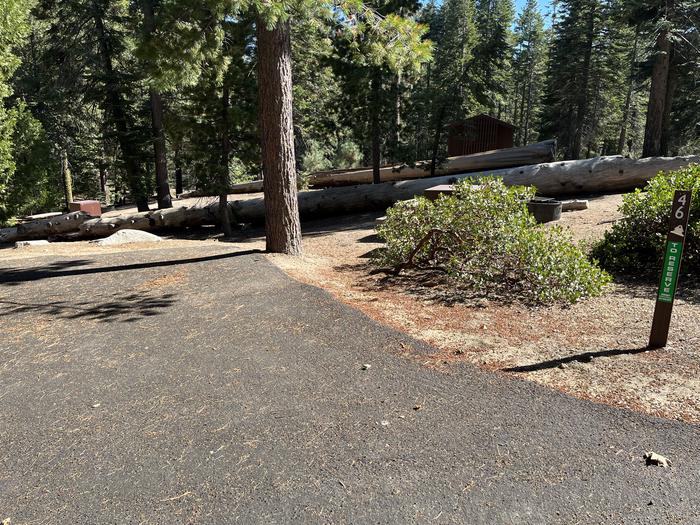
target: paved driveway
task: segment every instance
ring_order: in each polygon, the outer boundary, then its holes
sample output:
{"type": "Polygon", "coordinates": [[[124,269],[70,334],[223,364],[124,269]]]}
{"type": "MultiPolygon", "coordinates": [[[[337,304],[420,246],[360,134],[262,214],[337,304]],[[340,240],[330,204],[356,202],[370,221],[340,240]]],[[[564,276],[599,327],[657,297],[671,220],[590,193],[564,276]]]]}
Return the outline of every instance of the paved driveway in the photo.
{"type": "Polygon", "coordinates": [[[235,253],[230,247],[158,250],[68,259],[46,257],[14,261],[0,273],[0,518],[17,523],[118,524],[237,523],[509,523],[700,523],[700,441],[698,427],[656,419],[576,400],[528,383],[487,374],[466,366],[442,374],[398,355],[404,344],[426,353],[434,350],[377,324],[317,289],[292,281],[258,254],[235,253]],[[643,451],[656,450],[673,460],[671,469],[643,466],[643,451]]]}

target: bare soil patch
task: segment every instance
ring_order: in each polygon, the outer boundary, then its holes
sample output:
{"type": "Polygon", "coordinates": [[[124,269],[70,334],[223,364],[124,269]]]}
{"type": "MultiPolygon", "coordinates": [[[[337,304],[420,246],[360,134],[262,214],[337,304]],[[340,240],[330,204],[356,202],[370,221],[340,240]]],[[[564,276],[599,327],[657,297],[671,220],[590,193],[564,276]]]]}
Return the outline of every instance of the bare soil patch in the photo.
{"type": "MultiPolygon", "coordinates": [[[[442,351],[429,357],[404,349],[404,355],[426,365],[449,372],[453,364],[467,362],[489,370],[537,382],[578,397],[668,418],[700,423],[700,288],[685,281],[675,308],[670,345],[662,350],[646,351],[654,304],[655,284],[631,280],[617,281],[603,297],[587,300],[570,307],[529,308],[518,304],[508,305],[482,299],[462,298],[456,301],[452,290],[441,281],[407,275],[389,279],[385,274],[372,274],[368,254],[382,246],[374,231],[376,215],[364,215],[336,221],[322,221],[315,224],[304,240],[305,255],[301,258],[268,256],[279,266],[298,280],[325,288],[339,299],[363,311],[366,315],[434,345],[442,351]]],[[[602,236],[620,216],[617,209],[622,200],[621,194],[591,198],[589,210],[565,213],[558,223],[569,231],[576,242],[587,244],[602,236]]]]}

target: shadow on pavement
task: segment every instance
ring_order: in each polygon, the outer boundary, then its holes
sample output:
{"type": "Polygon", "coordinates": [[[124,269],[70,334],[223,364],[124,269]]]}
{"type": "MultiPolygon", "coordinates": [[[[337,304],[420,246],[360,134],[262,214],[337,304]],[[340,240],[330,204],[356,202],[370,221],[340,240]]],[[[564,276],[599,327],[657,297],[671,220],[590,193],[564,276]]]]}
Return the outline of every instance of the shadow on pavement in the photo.
{"type": "Polygon", "coordinates": [[[124,322],[133,322],[142,318],[155,316],[160,314],[176,302],[175,294],[170,293],[156,297],[131,293],[116,297],[112,300],[100,303],[88,302],[58,301],[43,303],[28,303],[6,300],[0,300],[0,317],[24,313],[43,314],[65,319],[86,319],[107,322],[119,321],[124,322]]]}
{"type": "Polygon", "coordinates": [[[62,261],[41,267],[29,268],[13,268],[5,270],[0,270],[0,285],[9,286],[56,277],[71,276],[143,269],[183,265],[248,255],[256,253],[263,253],[259,250],[246,250],[242,251],[192,258],[148,262],[115,266],[101,267],[74,268],[78,266],[84,266],[92,262],[84,260],[62,261]]]}
{"type": "Polygon", "coordinates": [[[541,362],[532,364],[500,369],[505,372],[515,372],[520,373],[527,372],[531,372],[548,369],[556,368],[563,364],[575,362],[591,362],[594,358],[607,357],[611,357],[621,355],[631,355],[650,351],[649,347],[642,347],[630,349],[617,349],[592,352],[586,352],[571,356],[541,362]]]}

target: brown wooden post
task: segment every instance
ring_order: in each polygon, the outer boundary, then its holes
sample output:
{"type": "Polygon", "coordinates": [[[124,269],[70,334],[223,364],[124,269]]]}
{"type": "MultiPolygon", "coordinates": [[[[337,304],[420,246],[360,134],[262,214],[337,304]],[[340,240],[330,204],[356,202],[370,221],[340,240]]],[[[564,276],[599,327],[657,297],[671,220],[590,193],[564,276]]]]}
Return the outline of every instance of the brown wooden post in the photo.
{"type": "Polygon", "coordinates": [[[691,191],[676,191],[674,197],[664,260],[664,264],[661,275],[649,344],[649,348],[662,348],[667,344],[674,299],[681,266],[681,262],[689,220],[690,205],[692,196],[691,191]]]}

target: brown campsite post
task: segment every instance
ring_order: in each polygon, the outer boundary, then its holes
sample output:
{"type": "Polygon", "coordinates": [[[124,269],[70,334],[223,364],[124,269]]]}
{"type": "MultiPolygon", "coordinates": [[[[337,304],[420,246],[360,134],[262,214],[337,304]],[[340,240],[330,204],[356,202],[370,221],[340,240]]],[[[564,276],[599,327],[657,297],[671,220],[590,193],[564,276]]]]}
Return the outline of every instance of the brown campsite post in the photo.
{"type": "Polygon", "coordinates": [[[664,265],[662,270],[649,343],[649,348],[662,348],[667,344],[674,299],[681,265],[681,260],[683,252],[689,220],[689,216],[692,193],[688,191],[676,191],[674,197],[664,260],[664,265]]]}

